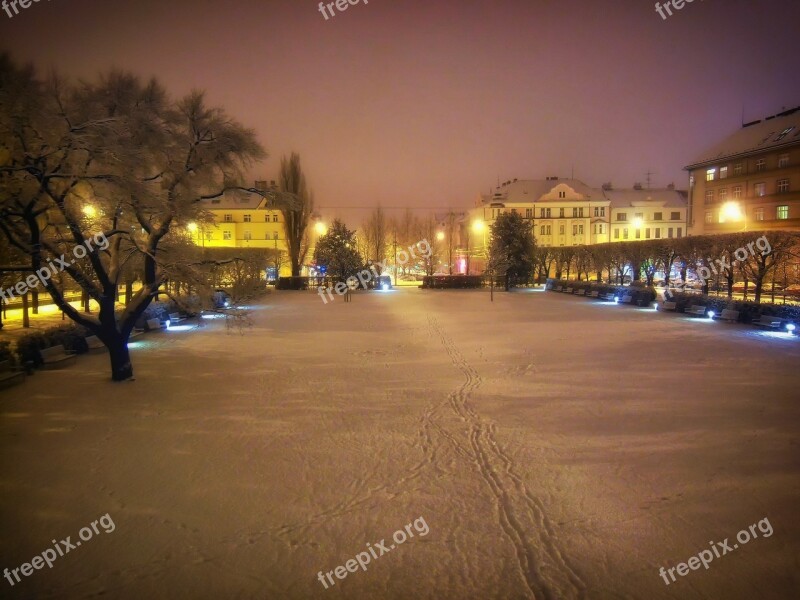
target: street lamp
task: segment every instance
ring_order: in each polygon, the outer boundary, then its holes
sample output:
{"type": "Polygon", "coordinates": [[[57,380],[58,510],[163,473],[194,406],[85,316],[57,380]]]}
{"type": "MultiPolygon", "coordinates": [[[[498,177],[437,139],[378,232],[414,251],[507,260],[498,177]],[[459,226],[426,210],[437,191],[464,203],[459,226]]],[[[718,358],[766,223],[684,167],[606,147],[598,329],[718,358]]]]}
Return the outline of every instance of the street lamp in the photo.
{"type": "Polygon", "coordinates": [[[440,231],[438,233],[437,231],[436,238],[439,242],[440,241],[444,240],[445,236],[444,232],[440,231]]]}
{"type": "Polygon", "coordinates": [[[97,214],[97,210],[94,206],[87,204],[82,208],[82,212],[88,217],[90,218],[94,218],[97,214]]]}
{"type": "Polygon", "coordinates": [[[633,225],[635,229],[640,229],[643,225],[643,219],[640,217],[635,217],[633,221],[633,225]]]}
{"type": "Polygon", "coordinates": [[[746,232],[747,226],[747,222],[746,213],[744,212],[740,203],[735,201],[729,201],[722,205],[720,212],[720,223],[744,221],[744,229],[746,232]]]}
{"type": "Polygon", "coordinates": [[[318,221],[315,225],[315,232],[316,232],[318,236],[322,236],[326,234],[327,232],[327,226],[324,222],[320,221],[318,221]]]}

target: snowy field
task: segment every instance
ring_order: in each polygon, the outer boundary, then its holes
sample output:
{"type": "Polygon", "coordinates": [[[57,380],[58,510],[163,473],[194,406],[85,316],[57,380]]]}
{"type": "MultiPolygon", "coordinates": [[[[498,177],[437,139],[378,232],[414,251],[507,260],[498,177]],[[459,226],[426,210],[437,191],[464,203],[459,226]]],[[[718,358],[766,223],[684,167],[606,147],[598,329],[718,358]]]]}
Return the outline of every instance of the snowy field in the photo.
{"type": "Polygon", "coordinates": [[[2,544],[0,568],[15,569],[70,536],[107,514],[115,526],[100,531],[17,583],[2,579],[2,598],[37,598],[500,599],[636,598],[784,599],[800,597],[800,393],[800,340],[751,329],[541,292],[499,293],[490,304],[488,293],[405,290],[388,293],[357,293],[352,304],[323,304],[314,292],[275,293],[253,310],[253,326],[240,334],[216,320],[190,330],[148,334],[132,348],[136,382],[110,384],[105,356],[84,356],[69,370],[40,372],[19,386],[0,392],[2,544]],[[727,538],[731,551],[666,585],[658,569],[674,567],[727,538]],[[766,518],[774,531],[733,548],[738,532],[766,518]],[[415,534],[391,550],[396,529],[415,534]],[[385,539],[386,554],[366,552],[385,539]],[[365,569],[351,562],[360,552],[365,569]]]}

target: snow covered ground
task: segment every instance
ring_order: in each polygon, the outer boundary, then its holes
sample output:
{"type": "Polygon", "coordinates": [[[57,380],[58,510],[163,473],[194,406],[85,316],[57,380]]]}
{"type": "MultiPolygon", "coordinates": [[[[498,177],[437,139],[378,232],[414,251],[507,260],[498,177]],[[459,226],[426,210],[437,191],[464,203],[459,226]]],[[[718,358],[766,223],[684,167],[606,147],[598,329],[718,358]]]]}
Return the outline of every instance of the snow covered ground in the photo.
{"type": "Polygon", "coordinates": [[[800,447],[798,443],[800,340],[750,329],[542,292],[498,293],[490,304],[488,293],[408,290],[356,294],[353,303],[322,303],[314,292],[275,293],[253,310],[253,327],[240,333],[208,320],[202,328],[144,335],[133,347],[135,383],[107,383],[106,356],[85,356],[69,370],[38,373],[19,386],[0,392],[2,568],[15,569],[64,539],[107,513],[115,524],[14,585],[0,579],[3,598],[412,598],[435,599],[577,598],[786,599],[800,596],[800,447]],[[666,586],[659,573],[720,542],[766,517],[774,529],[666,586]],[[380,542],[422,517],[429,530],[384,553],[326,589],[318,578],[380,542]]]}

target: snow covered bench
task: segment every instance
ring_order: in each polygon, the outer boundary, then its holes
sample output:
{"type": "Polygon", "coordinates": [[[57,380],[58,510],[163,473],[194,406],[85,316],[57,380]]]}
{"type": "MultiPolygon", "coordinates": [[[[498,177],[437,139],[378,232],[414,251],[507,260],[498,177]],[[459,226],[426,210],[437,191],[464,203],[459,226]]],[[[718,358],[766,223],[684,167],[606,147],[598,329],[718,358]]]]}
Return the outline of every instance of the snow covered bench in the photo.
{"type": "Polygon", "coordinates": [[[585,296],[586,292],[586,290],[584,289],[580,289],[575,292],[575,295],[580,296],[585,296]]]}
{"type": "Polygon", "coordinates": [[[599,293],[597,290],[593,290],[586,296],[593,298],[599,298],[599,293]]]}
{"type": "Polygon", "coordinates": [[[107,349],[105,345],[100,341],[98,337],[93,335],[85,338],[86,344],[89,352],[101,352],[107,349]]]}
{"type": "Polygon", "coordinates": [[[631,294],[626,294],[621,298],[620,303],[625,304],[629,304],[631,303],[633,298],[631,294]]]}
{"type": "Polygon", "coordinates": [[[561,292],[564,286],[558,285],[553,288],[555,292],[561,292]]]}
{"type": "Polygon", "coordinates": [[[614,301],[615,295],[614,293],[610,292],[602,294],[599,297],[604,300],[610,301],[614,301]]]}
{"type": "Polygon", "coordinates": [[[766,315],[761,315],[759,319],[753,322],[754,325],[761,327],[767,327],[771,328],[776,329],[780,328],[781,323],[781,319],[772,316],[766,315]]]}
{"type": "Polygon", "coordinates": [[[179,313],[169,313],[169,320],[171,324],[176,324],[186,319],[183,317],[181,317],[179,313]]]}
{"type": "Polygon", "coordinates": [[[703,317],[706,313],[706,307],[701,305],[693,305],[686,309],[685,313],[691,316],[698,316],[703,317]]]}
{"type": "Polygon", "coordinates": [[[722,321],[731,322],[737,322],[739,317],[739,311],[728,309],[724,309],[720,315],[714,317],[722,321]]]}
{"type": "Polygon", "coordinates": [[[665,301],[661,303],[661,307],[660,310],[665,311],[676,311],[677,309],[677,303],[673,301],[665,301]]]}
{"type": "Polygon", "coordinates": [[[159,319],[155,318],[153,319],[148,319],[146,322],[146,326],[147,330],[152,331],[162,330],[166,328],[166,324],[161,322],[159,319]]]}
{"type": "Polygon", "coordinates": [[[0,387],[9,386],[24,380],[25,375],[24,371],[14,369],[9,361],[0,361],[0,387]]]}
{"type": "Polygon", "coordinates": [[[46,369],[56,369],[66,365],[75,361],[77,357],[76,354],[67,352],[62,344],[48,348],[40,350],[40,354],[43,362],[43,367],[46,369]]]}

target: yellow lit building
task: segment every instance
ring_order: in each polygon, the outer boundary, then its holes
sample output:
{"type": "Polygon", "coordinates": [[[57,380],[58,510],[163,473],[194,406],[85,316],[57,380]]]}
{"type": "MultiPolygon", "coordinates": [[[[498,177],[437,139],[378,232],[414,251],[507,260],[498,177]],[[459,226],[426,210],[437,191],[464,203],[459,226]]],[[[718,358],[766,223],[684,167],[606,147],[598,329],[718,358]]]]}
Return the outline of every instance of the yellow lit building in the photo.
{"type": "Polygon", "coordinates": [[[692,164],[686,167],[690,174],[689,223],[691,235],[697,235],[752,230],[800,230],[800,108],[796,108],[765,119],[749,123],[705,153],[692,164]]]}

